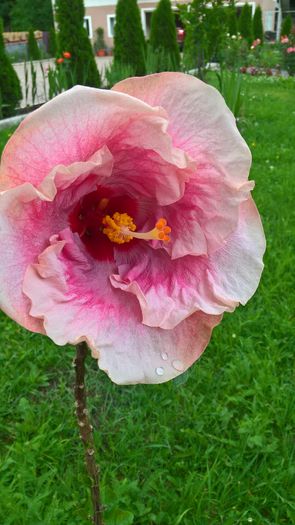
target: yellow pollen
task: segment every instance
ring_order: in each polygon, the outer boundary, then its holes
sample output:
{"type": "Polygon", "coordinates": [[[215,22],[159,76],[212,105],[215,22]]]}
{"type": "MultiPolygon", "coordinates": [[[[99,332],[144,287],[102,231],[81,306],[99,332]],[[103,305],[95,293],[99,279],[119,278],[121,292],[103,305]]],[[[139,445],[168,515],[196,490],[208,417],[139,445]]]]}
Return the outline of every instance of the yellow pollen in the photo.
{"type": "Polygon", "coordinates": [[[160,218],[153,229],[147,232],[135,232],[136,226],[132,218],[126,213],[121,214],[117,212],[111,217],[110,215],[106,215],[102,220],[103,225],[105,226],[102,231],[111,241],[119,244],[123,244],[130,241],[134,238],[145,240],[160,240],[164,242],[169,242],[170,238],[169,233],[171,232],[171,228],[167,224],[166,219],[160,218]]]}

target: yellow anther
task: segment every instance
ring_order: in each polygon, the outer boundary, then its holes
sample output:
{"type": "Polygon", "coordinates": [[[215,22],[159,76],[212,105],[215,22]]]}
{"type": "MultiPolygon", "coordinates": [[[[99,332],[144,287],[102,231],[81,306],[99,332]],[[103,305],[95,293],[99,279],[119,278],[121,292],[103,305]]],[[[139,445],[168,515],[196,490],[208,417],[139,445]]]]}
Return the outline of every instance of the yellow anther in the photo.
{"type": "Polygon", "coordinates": [[[160,218],[157,222],[155,226],[156,226],[156,228],[160,230],[166,226],[167,224],[167,223],[166,219],[162,218],[160,218]]]}
{"type": "Polygon", "coordinates": [[[166,219],[162,218],[158,220],[154,228],[147,232],[135,232],[136,228],[132,218],[126,213],[121,214],[117,212],[111,216],[107,215],[103,218],[102,222],[105,226],[102,233],[106,234],[111,241],[120,244],[129,242],[134,238],[145,240],[160,240],[166,242],[170,241],[169,233],[171,232],[171,228],[167,224],[166,219]]]}
{"type": "Polygon", "coordinates": [[[106,226],[103,230],[103,233],[106,234],[111,241],[119,244],[123,244],[130,241],[133,237],[129,234],[137,229],[134,223],[132,218],[126,213],[122,214],[116,212],[112,217],[107,215],[103,218],[102,223],[106,226]]]}

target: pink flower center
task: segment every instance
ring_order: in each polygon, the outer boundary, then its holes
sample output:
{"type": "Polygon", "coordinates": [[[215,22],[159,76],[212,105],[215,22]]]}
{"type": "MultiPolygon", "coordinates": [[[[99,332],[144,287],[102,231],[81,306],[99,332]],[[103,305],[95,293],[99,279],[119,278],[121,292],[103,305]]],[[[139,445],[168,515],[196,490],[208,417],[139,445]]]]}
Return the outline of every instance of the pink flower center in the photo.
{"type": "MultiPolygon", "coordinates": [[[[72,231],[78,233],[82,241],[85,245],[89,253],[96,259],[102,261],[106,260],[110,261],[114,261],[114,245],[110,240],[103,232],[104,226],[102,221],[107,214],[112,216],[115,212],[126,213],[133,217],[138,217],[138,205],[136,200],[127,195],[115,195],[112,189],[105,187],[98,187],[96,191],[90,193],[81,198],[69,215],[69,221],[72,231]]],[[[129,248],[127,243],[122,245],[115,246],[123,251],[129,248]]],[[[134,243],[138,241],[134,240],[134,243]]]]}
{"type": "Polygon", "coordinates": [[[123,251],[129,250],[133,246],[140,240],[158,240],[166,242],[170,241],[169,233],[172,231],[164,218],[159,219],[151,230],[146,232],[142,232],[138,231],[137,226],[142,226],[146,221],[147,217],[139,213],[137,201],[128,195],[115,195],[112,189],[104,187],[98,187],[96,191],[90,193],[82,197],[69,216],[69,220],[70,226],[73,232],[78,233],[81,239],[91,256],[100,261],[105,260],[114,261],[114,247],[123,251]]]}

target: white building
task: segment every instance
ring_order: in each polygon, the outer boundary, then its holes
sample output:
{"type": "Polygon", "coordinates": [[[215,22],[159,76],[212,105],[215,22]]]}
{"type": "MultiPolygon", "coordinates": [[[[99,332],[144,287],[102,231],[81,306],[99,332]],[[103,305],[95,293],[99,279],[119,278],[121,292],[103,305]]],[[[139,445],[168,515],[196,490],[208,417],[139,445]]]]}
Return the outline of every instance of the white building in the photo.
{"type": "MultiPolygon", "coordinates": [[[[113,47],[113,43],[115,19],[115,15],[117,0],[84,0],[85,10],[85,24],[90,38],[94,43],[95,31],[98,27],[103,28],[105,40],[107,47],[113,47]]],[[[295,0],[256,0],[247,2],[252,8],[252,13],[254,14],[256,6],[260,4],[263,15],[263,19],[264,31],[275,31],[278,36],[282,17],[282,6],[285,15],[293,12],[295,17],[295,0]]],[[[141,16],[143,29],[146,37],[149,35],[151,16],[153,11],[156,7],[158,2],[149,0],[139,0],[137,1],[141,16]]],[[[189,0],[171,0],[172,6],[176,11],[178,4],[190,3],[189,0]]],[[[243,1],[236,1],[237,9],[241,9],[245,2],[243,1]]],[[[54,6],[54,0],[52,0],[54,6]]]]}

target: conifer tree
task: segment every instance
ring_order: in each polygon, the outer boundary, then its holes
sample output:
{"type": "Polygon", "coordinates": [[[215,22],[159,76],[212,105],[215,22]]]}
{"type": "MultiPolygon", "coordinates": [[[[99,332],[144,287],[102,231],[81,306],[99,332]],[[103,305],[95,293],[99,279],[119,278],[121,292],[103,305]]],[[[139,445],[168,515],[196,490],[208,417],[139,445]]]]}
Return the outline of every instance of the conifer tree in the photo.
{"type": "Polygon", "coordinates": [[[69,66],[72,74],[69,80],[73,84],[75,83],[95,87],[99,87],[101,82],[99,73],[96,64],[91,44],[86,31],[83,25],[85,10],[83,0],[57,0],[56,3],[56,17],[59,31],[58,35],[59,49],[60,53],[67,51],[71,53],[71,59],[69,66]]]}
{"type": "Polygon", "coordinates": [[[50,30],[49,35],[49,43],[48,50],[51,57],[55,57],[57,53],[57,38],[56,34],[55,29],[53,26],[50,30]]]}
{"type": "MultiPolygon", "coordinates": [[[[179,69],[180,63],[180,54],[177,40],[175,20],[174,14],[173,14],[170,0],[160,0],[159,4],[152,14],[150,38],[150,45],[154,52],[163,52],[163,57],[167,56],[167,64],[171,63],[174,65],[174,69],[179,69]]],[[[165,69],[165,64],[163,64],[162,70],[165,69]]]]}
{"type": "Polygon", "coordinates": [[[53,16],[51,0],[13,0],[10,14],[11,20],[11,26],[13,31],[28,31],[32,27],[36,30],[49,31],[53,24],[53,16]]]}
{"type": "Polygon", "coordinates": [[[40,60],[41,56],[40,50],[36,41],[33,28],[32,27],[29,31],[28,38],[28,58],[31,60],[40,60]]]}
{"type": "Polygon", "coordinates": [[[11,27],[11,13],[15,0],[1,0],[0,3],[0,18],[2,18],[4,27],[4,31],[10,31],[11,27]]]}
{"type": "Polygon", "coordinates": [[[264,37],[262,18],[262,11],[260,6],[258,5],[255,10],[255,11],[253,19],[253,35],[254,39],[258,39],[259,38],[263,43],[263,35],[264,37]]]}
{"type": "Polygon", "coordinates": [[[238,25],[237,14],[236,9],[234,5],[230,5],[228,9],[229,9],[228,18],[228,32],[231,36],[233,35],[237,35],[238,31],[238,25]]]}
{"type": "Polygon", "coordinates": [[[247,3],[243,5],[239,21],[239,31],[242,37],[246,39],[247,41],[250,46],[253,40],[252,25],[252,10],[251,6],[247,3]]]}
{"type": "Polygon", "coordinates": [[[118,0],[116,8],[116,21],[114,31],[114,62],[119,65],[132,67],[136,75],[145,75],[145,41],[141,22],[139,9],[136,0],[118,0]]]}
{"type": "Polygon", "coordinates": [[[282,22],[280,36],[288,36],[291,34],[292,26],[292,19],[290,15],[288,15],[288,16],[284,18],[282,22]]]}
{"type": "Polygon", "coordinates": [[[6,53],[3,35],[3,23],[1,18],[0,20],[0,88],[2,109],[2,113],[4,117],[10,116],[21,99],[22,97],[20,82],[16,73],[6,53]]]}

